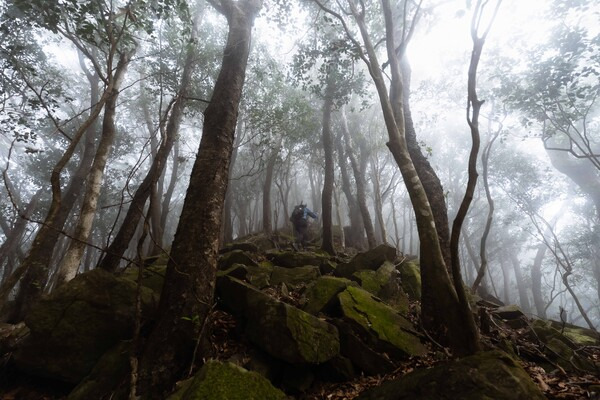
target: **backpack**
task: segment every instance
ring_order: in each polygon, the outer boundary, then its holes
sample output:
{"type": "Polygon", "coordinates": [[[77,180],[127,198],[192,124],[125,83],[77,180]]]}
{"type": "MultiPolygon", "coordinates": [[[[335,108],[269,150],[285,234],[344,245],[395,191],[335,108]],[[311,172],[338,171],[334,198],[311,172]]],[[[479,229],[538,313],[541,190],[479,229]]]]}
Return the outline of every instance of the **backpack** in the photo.
{"type": "Polygon", "coordinates": [[[301,204],[295,206],[292,213],[290,217],[290,222],[294,223],[298,222],[304,219],[304,211],[305,205],[301,204]]]}

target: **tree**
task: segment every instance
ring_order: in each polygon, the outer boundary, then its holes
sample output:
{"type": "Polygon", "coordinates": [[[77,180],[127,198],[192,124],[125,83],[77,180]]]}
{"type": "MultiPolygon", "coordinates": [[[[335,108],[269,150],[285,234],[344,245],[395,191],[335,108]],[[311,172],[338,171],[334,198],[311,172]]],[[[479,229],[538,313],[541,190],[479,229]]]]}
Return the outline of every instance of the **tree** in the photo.
{"type": "Polygon", "coordinates": [[[389,94],[371,36],[365,18],[366,10],[364,3],[357,4],[354,0],[347,0],[348,8],[341,13],[352,15],[362,38],[363,46],[355,39],[346,19],[339,13],[319,1],[315,0],[319,7],[339,21],[359,56],[367,66],[376,88],[386,125],[389,140],[387,144],[399,168],[405,182],[415,213],[421,246],[421,271],[423,286],[423,300],[422,317],[426,326],[440,332],[446,329],[448,342],[457,354],[468,354],[479,350],[478,334],[469,310],[463,310],[448,274],[430,204],[407,147],[403,103],[403,80],[400,61],[406,43],[395,44],[398,30],[395,24],[396,20],[389,0],[382,0],[380,12],[384,20],[387,55],[391,72],[389,94]]]}
{"type": "Polygon", "coordinates": [[[221,225],[239,104],[242,92],[250,46],[251,32],[254,20],[262,5],[260,1],[254,0],[210,0],[211,5],[228,19],[229,32],[223,54],[222,67],[216,82],[211,100],[204,113],[203,133],[172,248],[159,308],[160,316],[144,348],[141,358],[138,394],[144,398],[162,398],[193,359],[195,346],[201,336],[213,303],[219,242],[219,229],[214,229],[221,225]]]}

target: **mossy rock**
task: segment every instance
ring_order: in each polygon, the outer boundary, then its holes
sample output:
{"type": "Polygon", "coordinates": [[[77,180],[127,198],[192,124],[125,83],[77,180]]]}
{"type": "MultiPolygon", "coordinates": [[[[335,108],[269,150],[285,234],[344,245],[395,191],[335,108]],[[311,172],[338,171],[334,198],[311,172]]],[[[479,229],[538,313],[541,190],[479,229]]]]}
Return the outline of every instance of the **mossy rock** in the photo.
{"type": "Polygon", "coordinates": [[[338,264],[338,265],[334,273],[337,276],[349,278],[357,271],[362,270],[376,270],[386,261],[394,262],[396,255],[396,249],[386,244],[382,244],[371,250],[356,255],[347,263],[338,264]]]}
{"type": "Polygon", "coordinates": [[[244,325],[247,338],[258,347],[275,358],[291,363],[319,364],[328,360],[339,354],[339,339],[337,329],[332,325],[295,307],[277,300],[271,297],[248,284],[231,277],[222,277],[217,280],[217,289],[221,303],[241,319],[244,325]]]}
{"type": "Polygon", "coordinates": [[[242,250],[234,250],[223,254],[219,257],[218,264],[218,270],[225,270],[229,269],[232,265],[236,264],[240,264],[248,266],[256,266],[258,265],[249,254],[242,250]]]}
{"type": "Polygon", "coordinates": [[[293,287],[309,283],[316,280],[321,274],[318,266],[312,266],[308,265],[294,268],[273,267],[273,271],[271,277],[271,285],[275,286],[284,283],[288,286],[293,287]]]}
{"type": "Polygon", "coordinates": [[[334,303],[337,302],[337,294],[345,290],[349,286],[357,286],[357,283],[348,279],[329,276],[322,276],[308,287],[305,296],[307,300],[303,310],[314,315],[318,314],[320,312],[329,312],[334,303]]]}
{"type": "Polygon", "coordinates": [[[329,259],[327,255],[314,253],[315,252],[304,252],[282,251],[272,251],[267,253],[267,258],[272,261],[274,265],[286,268],[295,268],[309,265],[314,266],[318,266],[329,259]]]}
{"type": "Polygon", "coordinates": [[[421,280],[420,267],[416,261],[408,261],[401,264],[399,268],[400,275],[401,277],[402,287],[409,297],[415,300],[421,300],[421,280]]]}
{"type": "Polygon", "coordinates": [[[246,277],[246,281],[256,287],[260,289],[270,286],[274,268],[270,262],[266,262],[262,261],[256,266],[247,266],[246,268],[248,272],[246,277]]]}
{"type": "Polygon", "coordinates": [[[592,372],[597,372],[597,367],[594,363],[587,359],[578,355],[574,350],[562,341],[557,338],[551,338],[546,345],[544,351],[546,356],[567,371],[574,372],[581,370],[592,372]]]}
{"type": "Polygon", "coordinates": [[[119,343],[114,347],[103,355],[94,367],[90,374],[71,391],[66,400],[112,399],[127,398],[129,393],[130,371],[129,356],[130,358],[131,341],[119,343]]]}
{"type": "Polygon", "coordinates": [[[253,243],[241,241],[242,242],[235,242],[226,244],[223,248],[218,251],[222,254],[236,250],[240,250],[249,253],[256,253],[260,251],[257,245],[253,243]]]}
{"type": "MultiPolygon", "coordinates": [[[[55,379],[69,383],[76,384],[88,375],[101,356],[120,341],[132,338],[135,316],[136,284],[129,279],[119,278],[101,269],[96,269],[79,275],[38,302],[26,317],[25,321],[31,332],[15,353],[15,364],[19,369],[32,375],[55,379]]],[[[159,297],[148,288],[142,287],[141,293],[142,303],[142,313],[144,320],[155,317],[159,297]]]]}
{"type": "Polygon", "coordinates": [[[224,363],[216,361],[208,361],[194,377],[183,383],[182,387],[169,397],[167,400],[201,400],[205,399],[216,400],[281,400],[286,399],[286,395],[280,390],[276,388],[265,378],[255,372],[248,371],[231,363],[224,363]]]}
{"type": "Polygon", "coordinates": [[[459,360],[436,366],[430,369],[420,369],[405,375],[396,380],[386,382],[379,386],[362,393],[357,399],[362,400],[453,400],[457,399],[466,400],[541,400],[546,398],[527,373],[517,362],[505,353],[497,351],[483,352],[459,360]]]}
{"type": "Polygon", "coordinates": [[[398,357],[423,355],[427,350],[417,336],[417,332],[409,320],[397,313],[394,309],[378,300],[365,290],[354,287],[349,287],[338,295],[343,319],[351,323],[359,329],[362,337],[368,338],[366,342],[377,350],[388,352],[398,357]]]}
{"type": "Polygon", "coordinates": [[[576,344],[580,346],[594,346],[600,344],[600,334],[588,328],[581,327],[571,324],[567,323],[563,324],[562,322],[550,320],[549,325],[559,331],[562,331],[564,335],[574,342],[576,344]]]}
{"type": "MultiPolygon", "coordinates": [[[[163,259],[159,259],[151,265],[142,269],[142,279],[141,284],[155,292],[159,297],[163,287],[167,268],[166,259],[164,264],[158,262],[163,259]]],[[[128,279],[136,283],[137,283],[139,268],[133,267],[125,270],[125,271],[122,275],[123,278],[128,279]]]]}

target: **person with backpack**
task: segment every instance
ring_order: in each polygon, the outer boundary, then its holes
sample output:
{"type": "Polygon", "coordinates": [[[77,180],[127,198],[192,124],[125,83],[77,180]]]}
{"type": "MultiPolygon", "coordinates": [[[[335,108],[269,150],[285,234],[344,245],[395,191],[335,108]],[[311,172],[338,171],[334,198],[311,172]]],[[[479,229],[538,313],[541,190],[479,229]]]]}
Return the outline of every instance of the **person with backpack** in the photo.
{"type": "Polygon", "coordinates": [[[314,219],[318,219],[318,215],[312,211],[304,204],[300,203],[299,205],[295,206],[292,213],[290,217],[290,221],[292,222],[294,229],[294,234],[295,238],[293,246],[297,251],[300,248],[304,249],[308,241],[308,216],[314,219]]]}

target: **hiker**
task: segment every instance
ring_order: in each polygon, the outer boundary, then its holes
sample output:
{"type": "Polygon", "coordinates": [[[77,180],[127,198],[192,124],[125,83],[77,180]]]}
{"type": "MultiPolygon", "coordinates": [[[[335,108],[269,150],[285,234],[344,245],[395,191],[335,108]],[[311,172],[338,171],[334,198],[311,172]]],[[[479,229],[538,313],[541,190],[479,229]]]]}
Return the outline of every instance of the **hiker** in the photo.
{"type": "Polygon", "coordinates": [[[297,251],[300,247],[304,249],[308,241],[308,216],[314,219],[318,218],[317,214],[312,211],[305,205],[301,203],[300,205],[295,206],[290,218],[294,228],[294,232],[295,240],[293,246],[297,251]]]}

